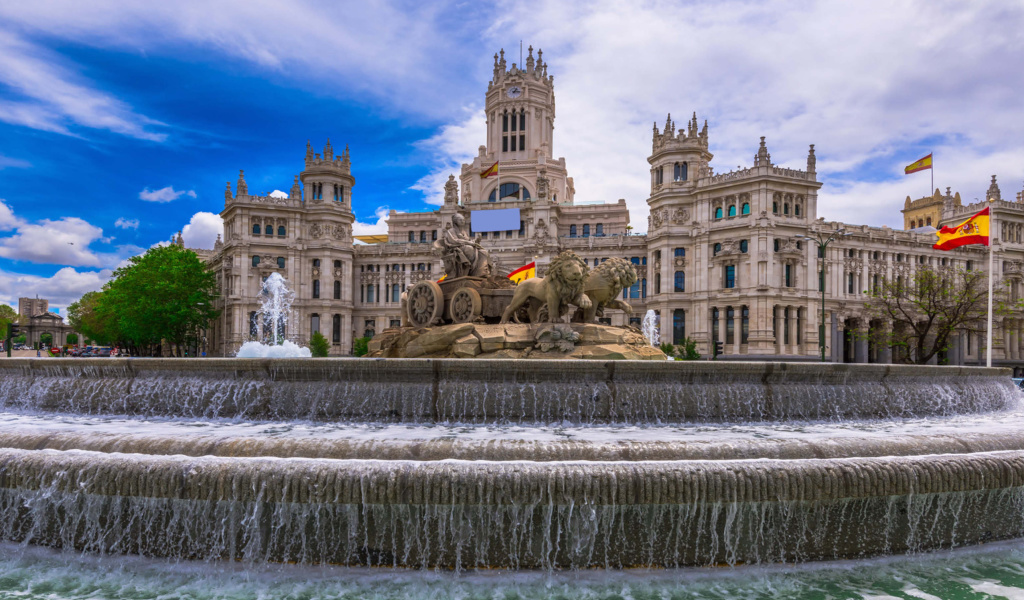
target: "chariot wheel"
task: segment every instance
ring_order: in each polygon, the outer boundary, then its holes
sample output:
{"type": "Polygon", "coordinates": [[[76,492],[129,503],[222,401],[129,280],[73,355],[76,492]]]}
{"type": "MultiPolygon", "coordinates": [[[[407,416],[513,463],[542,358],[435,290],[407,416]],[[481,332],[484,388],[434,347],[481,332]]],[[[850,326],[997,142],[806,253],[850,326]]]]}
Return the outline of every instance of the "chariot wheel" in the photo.
{"type": "Polygon", "coordinates": [[[467,287],[459,289],[453,294],[449,303],[449,313],[454,323],[467,323],[475,321],[481,314],[482,302],[480,295],[475,289],[467,287]]]}
{"type": "Polygon", "coordinates": [[[413,286],[408,293],[407,310],[410,323],[415,327],[424,327],[432,325],[442,317],[444,302],[442,290],[436,282],[430,281],[421,281],[413,286]]]}

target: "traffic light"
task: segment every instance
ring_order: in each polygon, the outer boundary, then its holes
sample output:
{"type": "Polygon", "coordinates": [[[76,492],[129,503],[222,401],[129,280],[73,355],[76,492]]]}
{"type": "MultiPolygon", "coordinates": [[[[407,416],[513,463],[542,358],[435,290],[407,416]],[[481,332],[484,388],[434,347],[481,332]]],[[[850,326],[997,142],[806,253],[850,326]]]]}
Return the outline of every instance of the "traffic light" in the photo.
{"type": "Polygon", "coordinates": [[[11,339],[20,336],[20,327],[18,323],[13,322],[8,324],[8,338],[11,339]]]}
{"type": "Polygon", "coordinates": [[[717,356],[724,354],[723,342],[719,341],[714,341],[713,350],[713,358],[717,358],[717,356]]]}

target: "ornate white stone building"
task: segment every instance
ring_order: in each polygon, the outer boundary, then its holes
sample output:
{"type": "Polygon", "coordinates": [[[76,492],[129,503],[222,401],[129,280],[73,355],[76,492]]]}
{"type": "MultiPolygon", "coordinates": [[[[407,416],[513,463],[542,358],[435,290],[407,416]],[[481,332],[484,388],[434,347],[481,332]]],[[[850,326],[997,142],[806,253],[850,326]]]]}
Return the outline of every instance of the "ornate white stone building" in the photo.
{"type": "MultiPolygon", "coordinates": [[[[506,272],[536,260],[539,274],[558,252],[571,249],[591,265],[616,255],[634,262],[640,279],[625,295],[636,311],[631,317],[621,312],[608,316],[612,324],[637,324],[648,308],[660,314],[662,340],[678,342],[690,336],[706,356],[715,340],[724,342],[725,359],[818,360],[822,296],[818,271],[824,266],[826,357],[838,362],[890,362],[891,353],[852,333],[871,326],[863,312],[868,290],[879,278],[906,277],[922,265],[986,268],[986,252],[978,246],[947,252],[933,251],[934,233],[830,222],[817,217],[818,182],[812,144],[803,170],[774,165],[763,136],[749,168],[715,174],[708,125],[694,116],[680,129],[669,116],[663,128],[653,126],[648,234],[632,235],[625,200],[603,205],[578,202],[565,158],[554,158],[555,83],[539,51],[535,60],[531,49],[523,69],[495,54],[494,71],[485,96],[487,135],[476,157],[446,183],[444,205],[431,212],[389,214],[387,242],[356,244],[352,238],[354,180],[348,149],[336,157],[329,141],[320,155],[307,144],[305,163],[287,198],[250,196],[241,172],[233,194],[229,182],[223,212],[225,237],[206,258],[216,270],[223,294],[223,314],[211,330],[213,354],[230,355],[245,341],[267,335],[255,314],[263,278],[280,271],[296,294],[294,314],[284,335],[304,342],[317,329],[332,342],[332,355],[348,355],[355,337],[370,336],[401,321],[400,294],[417,281],[442,276],[441,261],[430,249],[454,215],[509,208],[519,209],[518,228],[478,233],[492,258],[506,272]],[[803,237],[840,231],[846,231],[821,257],[816,244],[803,237]],[[480,177],[498,161],[500,177],[480,177]]],[[[994,177],[987,193],[994,201],[997,270],[1018,297],[1024,280],[1024,197],[1003,201],[994,177]]],[[[997,362],[1024,366],[1024,316],[1000,321],[994,345],[997,362]]],[[[976,364],[984,359],[984,336],[960,334],[942,360],[955,364],[976,364]]],[[[940,225],[958,222],[982,207],[964,205],[946,190],[940,225]]]]}

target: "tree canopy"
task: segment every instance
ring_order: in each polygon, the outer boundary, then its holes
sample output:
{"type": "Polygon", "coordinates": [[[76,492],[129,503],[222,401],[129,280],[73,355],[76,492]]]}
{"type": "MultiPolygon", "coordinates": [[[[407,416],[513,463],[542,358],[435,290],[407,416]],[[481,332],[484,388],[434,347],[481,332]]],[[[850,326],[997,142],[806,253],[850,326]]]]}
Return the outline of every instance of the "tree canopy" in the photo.
{"type": "MultiPolygon", "coordinates": [[[[922,265],[905,280],[901,277],[881,281],[876,289],[869,290],[868,317],[892,325],[884,329],[874,329],[868,333],[877,343],[894,348],[894,360],[925,364],[938,354],[949,350],[954,331],[984,332],[987,312],[987,273],[983,271],[967,270],[951,267],[932,268],[922,265]]],[[[993,291],[993,311],[995,316],[1007,314],[1013,309],[1007,303],[1005,291],[998,288],[993,291]]]]}
{"type": "Polygon", "coordinates": [[[90,292],[68,307],[70,325],[98,344],[118,344],[129,348],[135,353],[150,354],[163,342],[171,343],[180,355],[182,346],[199,344],[201,332],[220,314],[214,306],[217,296],[216,277],[195,253],[175,245],[152,248],[143,255],[132,257],[127,265],[117,270],[101,292],[90,292]]]}
{"type": "Polygon", "coordinates": [[[0,304],[0,339],[6,339],[7,333],[7,328],[9,323],[17,321],[19,317],[14,308],[6,304],[0,304]]]}

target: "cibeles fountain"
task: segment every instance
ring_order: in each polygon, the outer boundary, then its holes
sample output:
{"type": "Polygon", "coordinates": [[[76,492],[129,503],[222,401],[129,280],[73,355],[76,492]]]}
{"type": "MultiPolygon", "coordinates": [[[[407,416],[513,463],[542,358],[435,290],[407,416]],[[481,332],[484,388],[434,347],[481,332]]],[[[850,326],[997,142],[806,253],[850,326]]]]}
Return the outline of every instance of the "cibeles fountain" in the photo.
{"type": "Polygon", "coordinates": [[[445,262],[459,261],[448,285],[409,290],[407,323],[375,350],[408,356],[439,330],[462,327],[451,343],[420,354],[463,358],[304,359],[12,359],[0,361],[0,539],[84,551],[187,559],[457,569],[496,568],[545,570],[795,562],[925,551],[1024,536],[1024,410],[1005,370],[955,367],[639,360],[572,360],[589,336],[620,335],[597,344],[622,346],[607,356],[652,348],[634,330],[608,333],[592,321],[619,294],[631,275],[588,270],[569,253],[560,257],[568,285],[551,285],[553,272],[513,287],[482,267],[474,245],[456,231],[444,239],[445,262]],[[502,334],[500,350],[488,345],[487,327],[502,334]]]}

